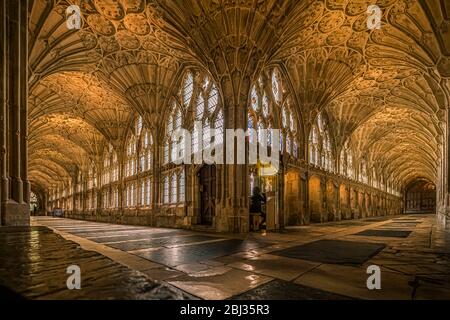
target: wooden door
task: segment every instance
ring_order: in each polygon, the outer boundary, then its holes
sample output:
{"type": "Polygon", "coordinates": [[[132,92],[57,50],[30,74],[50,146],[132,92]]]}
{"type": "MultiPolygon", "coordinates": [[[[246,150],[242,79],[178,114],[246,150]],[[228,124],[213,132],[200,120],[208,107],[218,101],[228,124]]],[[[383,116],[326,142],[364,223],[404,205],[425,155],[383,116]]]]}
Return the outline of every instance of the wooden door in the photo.
{"type": "Polygon", "coordinates": [[[206,225],[212,225],[214,215],[215,215],[216,186],[216,170],[215,166],[211,165],[206,165],[199,171],[200,183],[200,199],[201,203],[200,207],[201,213],[201,224],[206,225]]]}

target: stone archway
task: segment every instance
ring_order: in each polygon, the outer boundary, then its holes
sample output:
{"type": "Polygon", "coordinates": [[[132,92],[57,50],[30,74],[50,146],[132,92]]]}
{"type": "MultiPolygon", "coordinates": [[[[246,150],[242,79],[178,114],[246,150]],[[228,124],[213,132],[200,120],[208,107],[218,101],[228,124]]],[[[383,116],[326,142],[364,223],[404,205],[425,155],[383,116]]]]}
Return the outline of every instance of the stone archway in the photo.
{"type": "Polygon", "coordinates": [[[332,180],[328,180],[326,184],[327,217],[326,216],[327,221],[335,221],[340,220],[340,217],[338,213],[338,197],[337,188],[334,181],[332,180]]]}
{"type": "Polygon", "coordinates": [[[436,213],[436,188],[434,184],[430,182],[418,180],[413,182],[406,188],[405,193],[405,213],[436,213]]]}
{"type": "Polygon", "coordinates": [[[290,169],[284,176],[284,214],[287,226],[301,225],[304,219],[304,215],[303,206],[301,200],[302,199],[300,187],[301,183],[300,178],[300,173],[296,170],[290,169]]]}
{"type": "Polygon", "coordinates": [[[323,222],[323,195],[321,183],[321,179],[316,175],[310,177],[308,184],[309,199],[310,219],[311,222],[323,222]]]}
{"type": "Polygon", "coordinates": [[[340,213],[341,219],[350,219],[351,215],[349,205],[349,195],[347,186],[345,184],[341,184],[339,188],[340,208],[340,213]]]}

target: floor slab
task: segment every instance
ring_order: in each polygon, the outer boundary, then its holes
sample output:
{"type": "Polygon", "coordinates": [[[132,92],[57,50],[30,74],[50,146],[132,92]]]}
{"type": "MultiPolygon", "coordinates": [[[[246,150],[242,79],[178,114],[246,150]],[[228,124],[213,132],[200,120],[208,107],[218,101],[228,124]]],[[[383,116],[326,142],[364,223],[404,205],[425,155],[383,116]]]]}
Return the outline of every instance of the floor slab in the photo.
{"type": "MultiPolygon", "coordinates": [[[[46,226],[85,251],[84,256],[90,258],[82,265],[87,272],[86,279],[95,283],[97,275],[119,279],[128,273],[109,265],[97,264],[105,258],[128,270],[135,271],[151,283],[156,280],[178,290],[191,298],[210,299],[397,299],[442,299],[447,297],[450,290],[450,231],[441,229],[432,215],[376,217],[354,221],[333,222],[288,228],[285,232],[269,232],[265,237],[259,233],[242,234],[217,234],[173,229],[129,226],[54,218],[32,218],[32,224],[46,226]],[[382,289],[373,291],[367,289],[367,268],[371,265],[378,265],[381,269],[382,289]]],[[[43,295],[41,290],[56,290],[50,279],[61,277],[57,267],[49,267],[40,277],[47,280],[28,287],[22,294],[41,293],[39,297],[52,297],[50,293],[43,295]]],[[[114,297],[116,292],[107,285],[88,288],[86,298],[100,294],[106,297],[114,297]]],[[[42,249],[47,246],[46,237],[35,230],[29,235],[42,249]]],[[[13,248],[22,241],[20,235],[11,232],[8,236],[8,245],[13,248]]],[[[24,288],[23,277],[10,278],[10,285],[24,288]]],[[[53,259],[65,259],[66,252],[53,252],[53,259]]],[[[33,267],[39,266],[39,255],[30,250],[29,256],[36,258],[33,267]]],[[[124,280],[120,280],[120,285],[133,286],[124,280]]],[[[78,254],[68,255],[69,259],[76,259],[78,254]]],[[[64,295],[57,294],[52,296],[61,299],[64,295]]],[[[124,293],[125,298],[131,296],[124,293]]]]}
{"type": "Polygon", "coordinates": [[[172,248],[163,248],[155,251],[140,253],[137,254],[146,259],[172,267],[184,264],[199,262],[205,260],[211,260],[220,257],[230,255],[234,253],[254,249],[265,245],[264,243],[260,243],[253,241],[248,241],[236,239],[223,239],[222,241],[210,243],[200,244],[192,246],[188,246],[172,248]]]}
{"type": "Polygon", "coordinates": [[[387,237],[402,238],[406,238],[410,235],[412,231],[398,230],[390,230],[374,229],[370,229],[361,232],[355,233],[355,235],[360,236],[381,237],[387,237]]]}
{"type": "Polygon", "coordinates": [[[318,266],[320,263],[297,259],[294,259],[268,254],[263,255],[246,260],[229,264],[229,266],[243,270],[269,276],[274,278],[291,281],[303,274],[318,266]]]}
{"type": "Polygon", "coordinates": [[[273,253],[271,254],[283,256],[290,258],[294,258],[324,263],[335,263],[358,264],[362,264],[385,248],[385,243],[373,243],[337,240],[320,240],[310,243],[293,247],[273,253]]]}
{"type": "Polygon", "coordinates": [[[367,287],[367,280],[369,276],[366,268],[337,265],[324,264],[299,277],[294,283],[346,296],[362,299],[381,299],[408,300],[412,298],[413,290],[409,283],[414,278],[396,273],[381,269],[381,290],[369,290],[367,287]]]}
{"type": "Polygon", "coordinates": [[[254,289],[252,289],[244,293],[233,297],[232,300],[305,300],[351,300],[352,298],[309,287],[296,284],[291,282],[280,280],[273,280],[254,289]]]}
{"type": "Polygon", "coordinates": [[[257,274],[231,268],[217,267],[221,271],[214,274],[212,269],[209,274],[205,273],[201,273],[191,276],[182,276],[169,281],[170,284],[180,289],[203,299],[212,300],[220,300],[227,299],[261,285],[272,280],[272,278],[257,274]]]}

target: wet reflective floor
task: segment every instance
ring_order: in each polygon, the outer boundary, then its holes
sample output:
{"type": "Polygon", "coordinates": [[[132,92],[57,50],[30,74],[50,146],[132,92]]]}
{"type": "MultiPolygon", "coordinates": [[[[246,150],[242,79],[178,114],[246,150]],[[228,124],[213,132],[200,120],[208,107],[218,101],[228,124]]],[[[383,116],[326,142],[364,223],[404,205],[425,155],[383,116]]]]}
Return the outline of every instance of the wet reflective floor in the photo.
{"type": "Polygon", "coordinates": [[[13,299],[21,298],[30,299],[185,299],[191,297],[180,290],[169,285],[150,280],[142,274],[126,267],[94,251],[83,250],[77,243],[67,240],[45,227],[35,226],[31,227],[0,227],[0,294],[2,298],[13,299]],[[68,277],[67,268],[72,265],[80,267],[81,273],[80,290],[69,290],[67,284],[68,277]]]}
{"type": "Polygon", "coordinates": [[[10,232],[0,227],[1,256],[0,283],[31,298],[85,298],[138,299],[161,298],[240,299],[450,299],[450,232],[439,228],[433,215],[409,215],[407,216],[381,217],[291,228],[282,233],[252,234],[238,236],[181,230],[118,225],[47,217],[32,218],[33,229],[10,232]],[[70,264],[80,264],[83,288],[74,293],[64,288],[67,277],[65,267],[70,264]],[[367,289],[367,267],[375,264],[381,268],[381,290],[367,289]]]}

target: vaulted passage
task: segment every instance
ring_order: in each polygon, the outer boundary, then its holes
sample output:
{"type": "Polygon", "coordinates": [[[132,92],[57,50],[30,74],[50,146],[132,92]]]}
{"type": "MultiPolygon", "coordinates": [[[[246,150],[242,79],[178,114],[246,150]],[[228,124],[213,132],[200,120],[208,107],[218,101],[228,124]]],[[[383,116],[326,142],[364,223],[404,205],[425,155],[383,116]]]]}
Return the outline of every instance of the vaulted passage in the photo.
{"type": "Polygon", "coordinates": [[[260,189],[267,199],[262,207],[268,231],[286,227],[407,213],[435,213],[445,225],[450,217],[449,175],[450,33],[450,6],[447,1],[431,0],[316,0],[169,1],[155,0],[116,1],[96,0],[77,1],[7,0],[1,2],[0,49],[0,118],[1,226],[28,225],[30,214],[48,215],[61,210],[65,217],[103,222],[236,233],[248,233],[251,226],[251,199],[254,190],[260,189]],[[367,8],[377,4],[380,16],[367,8]]]}

